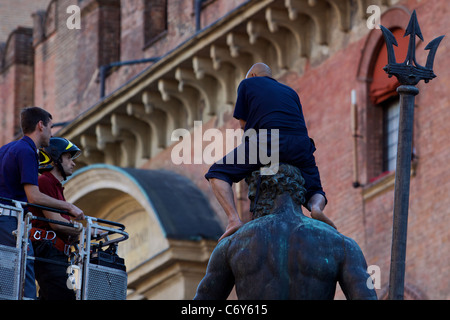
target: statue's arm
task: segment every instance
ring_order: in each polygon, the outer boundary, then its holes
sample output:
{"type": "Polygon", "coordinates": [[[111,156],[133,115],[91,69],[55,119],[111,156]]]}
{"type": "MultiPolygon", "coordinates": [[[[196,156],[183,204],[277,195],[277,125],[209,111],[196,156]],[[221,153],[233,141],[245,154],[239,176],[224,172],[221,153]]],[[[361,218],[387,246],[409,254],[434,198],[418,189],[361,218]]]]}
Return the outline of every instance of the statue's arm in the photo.
{"type": "Polygon", "coordinates": [[[349,238],[344,238],[344,255],[340,270],[340,276],[339,283],[345,295],[348,300],[376,300],[377,298],[375,290],[373,288],[369,288],[368,281],[370,276],[367,271],[367,264],[364,256],[360,248],[356,242],[349,238]]]}
{"type": "Polygon", "coordinates": [[[222,240],[212,253],[207,267],[206,274],[199,284],[194,300],[223,300],[227,299],[234,285],[234,277],[227,260],[227,253],[228,241],[226,240],[222,240]]]}

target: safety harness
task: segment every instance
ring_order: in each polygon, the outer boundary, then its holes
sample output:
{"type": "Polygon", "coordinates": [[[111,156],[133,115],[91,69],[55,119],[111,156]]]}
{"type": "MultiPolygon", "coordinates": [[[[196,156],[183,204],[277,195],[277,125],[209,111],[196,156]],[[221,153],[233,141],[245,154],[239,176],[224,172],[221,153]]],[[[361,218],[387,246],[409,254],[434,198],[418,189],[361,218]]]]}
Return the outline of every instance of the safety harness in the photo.
{"type": "Polygon", "coordinates": [[[50,241],[51,244],[58,250],[62,252],[66,255],[69,256],[70,252],[70,244],[68,244],[56,235],[55,231],[51,230],[47,230],[33,227],[31,230],[30,235],[30,239],[32,242],[43,241],[50,241]]]}

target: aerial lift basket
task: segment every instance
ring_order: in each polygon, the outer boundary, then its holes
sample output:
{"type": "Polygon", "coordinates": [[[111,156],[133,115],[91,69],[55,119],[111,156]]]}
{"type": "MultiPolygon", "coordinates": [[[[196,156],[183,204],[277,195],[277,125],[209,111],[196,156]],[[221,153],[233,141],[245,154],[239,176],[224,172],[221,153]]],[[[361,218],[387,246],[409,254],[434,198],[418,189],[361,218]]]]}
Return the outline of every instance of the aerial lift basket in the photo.
{"type": "Polygon", "coordinates": [[[17,229],[13,232],[16,239],[15,247],[11,246],[0,245],[0,300],[22,300],[25,281],[26,260],[42,260],[46,263],[56,263],[49,260],[27,255],[29,243],[28,239],[32,220],[40,220],[81,229],[79,242],[75,243],[71,251],[67,271],[68,275],[67,286],[75,291],[77,300],[125,300],[127,289],[127,274],[124,260],[117,255],[118,243],[128,239],[128,235],[123,224],[89,216],[84,217],[87,222],[83,225],[78,222],[63,222],[34,216],[30,213],[26,214],[24,219],[24,207],[31,206],[64,214],[68,213],[55,209],[3,198],[1,200],[8,200],[15,206],[0,204],[0,217],[2,212],[14,212],[17,217],[17,229]]]}

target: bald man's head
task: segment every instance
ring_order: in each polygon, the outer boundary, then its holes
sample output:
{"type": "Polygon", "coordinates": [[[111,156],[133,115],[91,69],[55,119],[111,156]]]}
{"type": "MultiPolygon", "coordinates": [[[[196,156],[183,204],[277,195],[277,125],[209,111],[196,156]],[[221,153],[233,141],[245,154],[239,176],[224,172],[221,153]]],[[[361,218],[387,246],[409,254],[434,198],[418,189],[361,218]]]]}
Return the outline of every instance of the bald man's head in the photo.
{"type": "Polygon", "coordinates": [[[246,76],[246,78],[255,77],[262,77],[266,76],[268,77],[272,77],[272,72],[270,68],[270,67],[263,63],[256,63],[250,68],[246,76]]]}

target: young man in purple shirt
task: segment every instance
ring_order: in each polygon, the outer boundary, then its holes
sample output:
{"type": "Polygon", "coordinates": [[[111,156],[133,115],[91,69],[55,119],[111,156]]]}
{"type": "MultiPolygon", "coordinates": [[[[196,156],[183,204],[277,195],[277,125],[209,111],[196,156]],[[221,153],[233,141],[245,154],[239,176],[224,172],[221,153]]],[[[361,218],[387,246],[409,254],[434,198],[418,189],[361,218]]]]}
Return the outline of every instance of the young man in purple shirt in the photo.
{"type": "MultiPolygon", "coordinates": [[[[268,144],[275,143],[269,131],[277,130],[279,162],[297,166],[302,173],[307,191],[304,205],[311,213],[312,218],[322,221],[336,228],[332,221],[324,215],[323,210],[327,202],[326,197],[321,185],[320,177],[313,153],[316,150],[313,141],[309,138],[303,115],[301,104],[297,93],[291,88],[273,79],[270,68],[262,63],[257,63],[251,67],[243,81],[239,84],[237,101],[235,106],[234,117],[239,120],[242,129],[246,132],[250,129],[254,129],[259,140],[261,130],[267,130],[269,133],[263,137],[269,139],[268,144]]],[[[251,217],[245,217],[242,222],[235,207],[233,192],[231,186],[264,165],[259,158],[252,160],[248,153],[250,148],[247,141],[235,149],[221,160],[213,164],[205,176],[209,181],[216,197],[223,208],[228,218],[228,225],[225,232],[219,240],[237,231],[251,217]],[[239,153],[239,148],[246,148],[245,162],[238,161],[239,153]],[[233,160],[231,164],[229,160],[233,160]]]]}
{"type": "MultiPolygon", "coordinates": [[[[67,211],[77,219],[84,219],[83,211],[72,204],[59,200],[55,199],[40,192],[38,185],[38,170],[39,162],[38,153],[38,148],[44,147],[48,146],[51,135],[52,121],[52,116],[46,111],[37,107],[30,107],[22,110],[21,115],[21,126],[24,136],[20,140],[11,142],[0,148],[0,197],[51,207],[67,211]]],[[[0,209],[0,244],[8,246],[15,246],[16,241],[12,233],[17,227],[17,218],[14,211],[0,209]]],[[[27,269],[24,296],[32,299],[36,298],[36,289],[34,275],[34,267],[32,261],[27,260],[27,269]]],[[[33,255],[32,246],[30,245],[28,255],[33,255]]],[[[1,202],[4,204],[11,204],[4,201],[1,202]]]]}

